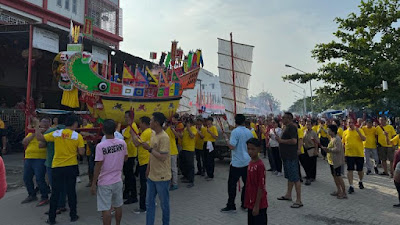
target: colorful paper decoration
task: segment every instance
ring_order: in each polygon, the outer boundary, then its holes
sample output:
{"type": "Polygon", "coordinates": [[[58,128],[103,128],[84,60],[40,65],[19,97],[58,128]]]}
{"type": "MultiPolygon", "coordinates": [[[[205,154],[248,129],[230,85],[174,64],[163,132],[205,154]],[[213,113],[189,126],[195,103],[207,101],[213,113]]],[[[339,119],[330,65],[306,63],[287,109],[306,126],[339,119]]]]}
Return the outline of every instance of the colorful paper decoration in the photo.
{"type": "Polygon", "coordinates": [[[164,95],[164,88],[159,88],[158,90],[157,97],[163,97],[164,95]]]}
{"type": "Polygon", "coordinates": [[[122,95],[125,96],[133,96],[134,92],[134,88],[129,86],[123,86],[122,95]]]}
{"type": "Polygon", "coordinates": [[[111,83],[110,88],[110,94],[115,95],[121,95],[122,93],[122,86],[121,84],[111,83]]]}
{"type": "Polygon", "coordinates": [[[85,17],[84,26],[84,28],[83,35],[86,36],[92,37],[93,35],[93,19],[88,17],[85,17]]]}
{"type": "Polygon", "coordinates": [[[135,88],[134,91],[134,96],[137,97],[143,97],[144,95],[144,88],[135,88]]]}

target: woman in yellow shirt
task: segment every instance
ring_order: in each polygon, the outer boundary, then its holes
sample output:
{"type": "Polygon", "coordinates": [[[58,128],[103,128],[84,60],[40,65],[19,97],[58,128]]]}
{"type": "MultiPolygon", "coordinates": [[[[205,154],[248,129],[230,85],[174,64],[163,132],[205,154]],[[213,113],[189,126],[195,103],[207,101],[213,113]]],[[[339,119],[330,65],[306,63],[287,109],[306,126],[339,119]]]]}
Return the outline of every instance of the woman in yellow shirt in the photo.
{"type": "Polygon", "coordinates": [[[204,148],[203,150],[204,142],[204,135],[207,131],[207,128],[203,126],[203,122],[202,118],[198,118],[196,121],[196,130],[197,128],[196,141],[195,149],[197,165],[198,172],[195,174],[198,175],[205,176],[205,165],[204,148]]]}
{"type": "Polygon", "coordinates": [[[215,153],[214,152],[215,146],[215,142],[218,137],[218,131],[216,127],[213,123],[214,119],[212,117],[208,117],[206,121],[206,132],[204,135],[204,143],[203,148],[206,161],[206,169],[207,175],[206,180],[209,181],[213,180],[214,176],[215,161],[214,158],[215,153]]]}

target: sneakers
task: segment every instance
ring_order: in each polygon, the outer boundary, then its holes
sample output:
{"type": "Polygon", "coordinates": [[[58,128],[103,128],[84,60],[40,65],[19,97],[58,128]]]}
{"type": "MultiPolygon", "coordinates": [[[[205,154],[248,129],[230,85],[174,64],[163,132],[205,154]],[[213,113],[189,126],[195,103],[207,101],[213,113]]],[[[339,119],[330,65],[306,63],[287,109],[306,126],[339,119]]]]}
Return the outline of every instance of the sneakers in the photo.
{"type": "Polygon", "coordinates": [[[393,205],[394,208],[400,208],[400,203],[398,204],[393,205]]]}
{"type": "Polygon", "coordinates": [[[178,189],[178,185],[172,185],[169,190],[172,191],[177,190],[178,189]]]}
{"type": "Polygon", "coordinates": [[[79,176],[77,176],[76,181],[77,183],[81,183],[81,180],[79,176]]]}
{"type": "Polygon", "coordinates": [[[24,204],[29,203],[35,201],[39,200],[38,199],[36,196],[28,196],[26,199],[21,202],[21,204],[24,204]]]}
{"type": "Polygon", "coordinates": [[[190,188],[194,187],[194,183],[191,183],[189,184],[185,187],[190,188]]]}
{"type": "Polygon", "coordinates": [[[222,213],[229,213],[236,212],[236,207],[226,207],[220,210],[222,213]]]}
{"type": "Polygon", "coordinates": [[[276,176],[278,177],[282,177],[284,175],[280,172],[277,172],[276,176]]]}
{"type": "Polygon", "coordinates": [[[351,185],[348,190],[349,195],[350,194],[354,193],[354,189],[351,185]]]}
{"type": "Polygon", "coordinates": [[[311,182],[308,178],[305,183],[305,185],[309,186],[310,184],[311,186],[311,182]]]}
{"type": "Polygon", "coordinates": [[[271,168],[266,171],[270,171],[270,172],[274,170],[271,168]]]}
{"type": "Polygon", "coordinates": [[[144,210],[139,208],[134,210],[133,209],[133,213],[138,214],[146,213],[146,210],[144,210]]]}
{"type": "Polygon", "coordinates": [[[43,199],[35,206],[38,207],[39,207],[49,204],[49,200],[47,199],[43,199]]]}
{"type": "Polygon", "coordinates": [[[127,199],[124,203],[125,205],[134,204],[132,203],[137,203],[138,201],[138,199],[137,198],[133,198],[131,197],[127,199]]]}
{"type": "Polygon", "coordinates": [[[273,174],[276,175],[278,174],[278,171],[273,171],[273,174]]]}
{"type": "Polygon", "coordinates": [[[372,173],[371,170],[368,170],[366,174],[366,175],[370,175],[372,173]]]}
{"type": "Polygon", "coordinates": [[[379,171],[377,167],[374,167],[375,173],[375,174],[379,174],[379,171]]]}
{"type": "Polygon", "coordinates": [[[364,187],[363,182],[360,181],[359,183],[359,187],[360,189],[364,189],[364,187]]]}

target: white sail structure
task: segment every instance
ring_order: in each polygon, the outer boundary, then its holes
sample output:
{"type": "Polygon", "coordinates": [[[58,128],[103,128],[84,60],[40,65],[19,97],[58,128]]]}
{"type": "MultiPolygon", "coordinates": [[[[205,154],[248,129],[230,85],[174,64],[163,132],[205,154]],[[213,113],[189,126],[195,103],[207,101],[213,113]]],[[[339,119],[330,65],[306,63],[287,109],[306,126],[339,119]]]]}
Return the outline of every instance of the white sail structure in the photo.
{"type": "Polygon", "coordinates": [[[177,113],[191,113],[191,107],[189,106],[190,100],[189,94],[189,90],[184,90],[182,93],[181,97],[182,97],[179,102],[179,106],[177,110],[177,113]]]}
{"type": "Polygon", "coordinates": [[[244,110],[248,96],[248,88],[251,75],[253,52],[254,46],[232,42],[232,34],[231,36],[231,41],[218,38],[218,62],[219,74],[221,89],[221,95],[229,124],[234,126],[234,118],[235,114],[244,113],[244,110]]]}

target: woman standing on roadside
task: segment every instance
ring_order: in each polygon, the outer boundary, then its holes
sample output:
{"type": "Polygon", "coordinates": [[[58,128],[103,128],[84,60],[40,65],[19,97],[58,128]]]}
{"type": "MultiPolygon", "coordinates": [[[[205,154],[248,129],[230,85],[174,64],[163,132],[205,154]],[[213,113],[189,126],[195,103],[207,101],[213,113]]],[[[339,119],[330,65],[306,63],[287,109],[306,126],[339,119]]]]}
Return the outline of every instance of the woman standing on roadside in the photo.
{"type": "Polygon", "coordinates": [[[280,127],[278,119],[275,118],[272,122],[272,129],[270,130],[269,137],[269,144],[271,148],[273,158],[275,163],[276,169],[277,170],[273,173],[278,176],[282,176],[282,162],[279,150],[279,144],[276,137],[281,137],[282,135],[282,130],[280,127]]]}

